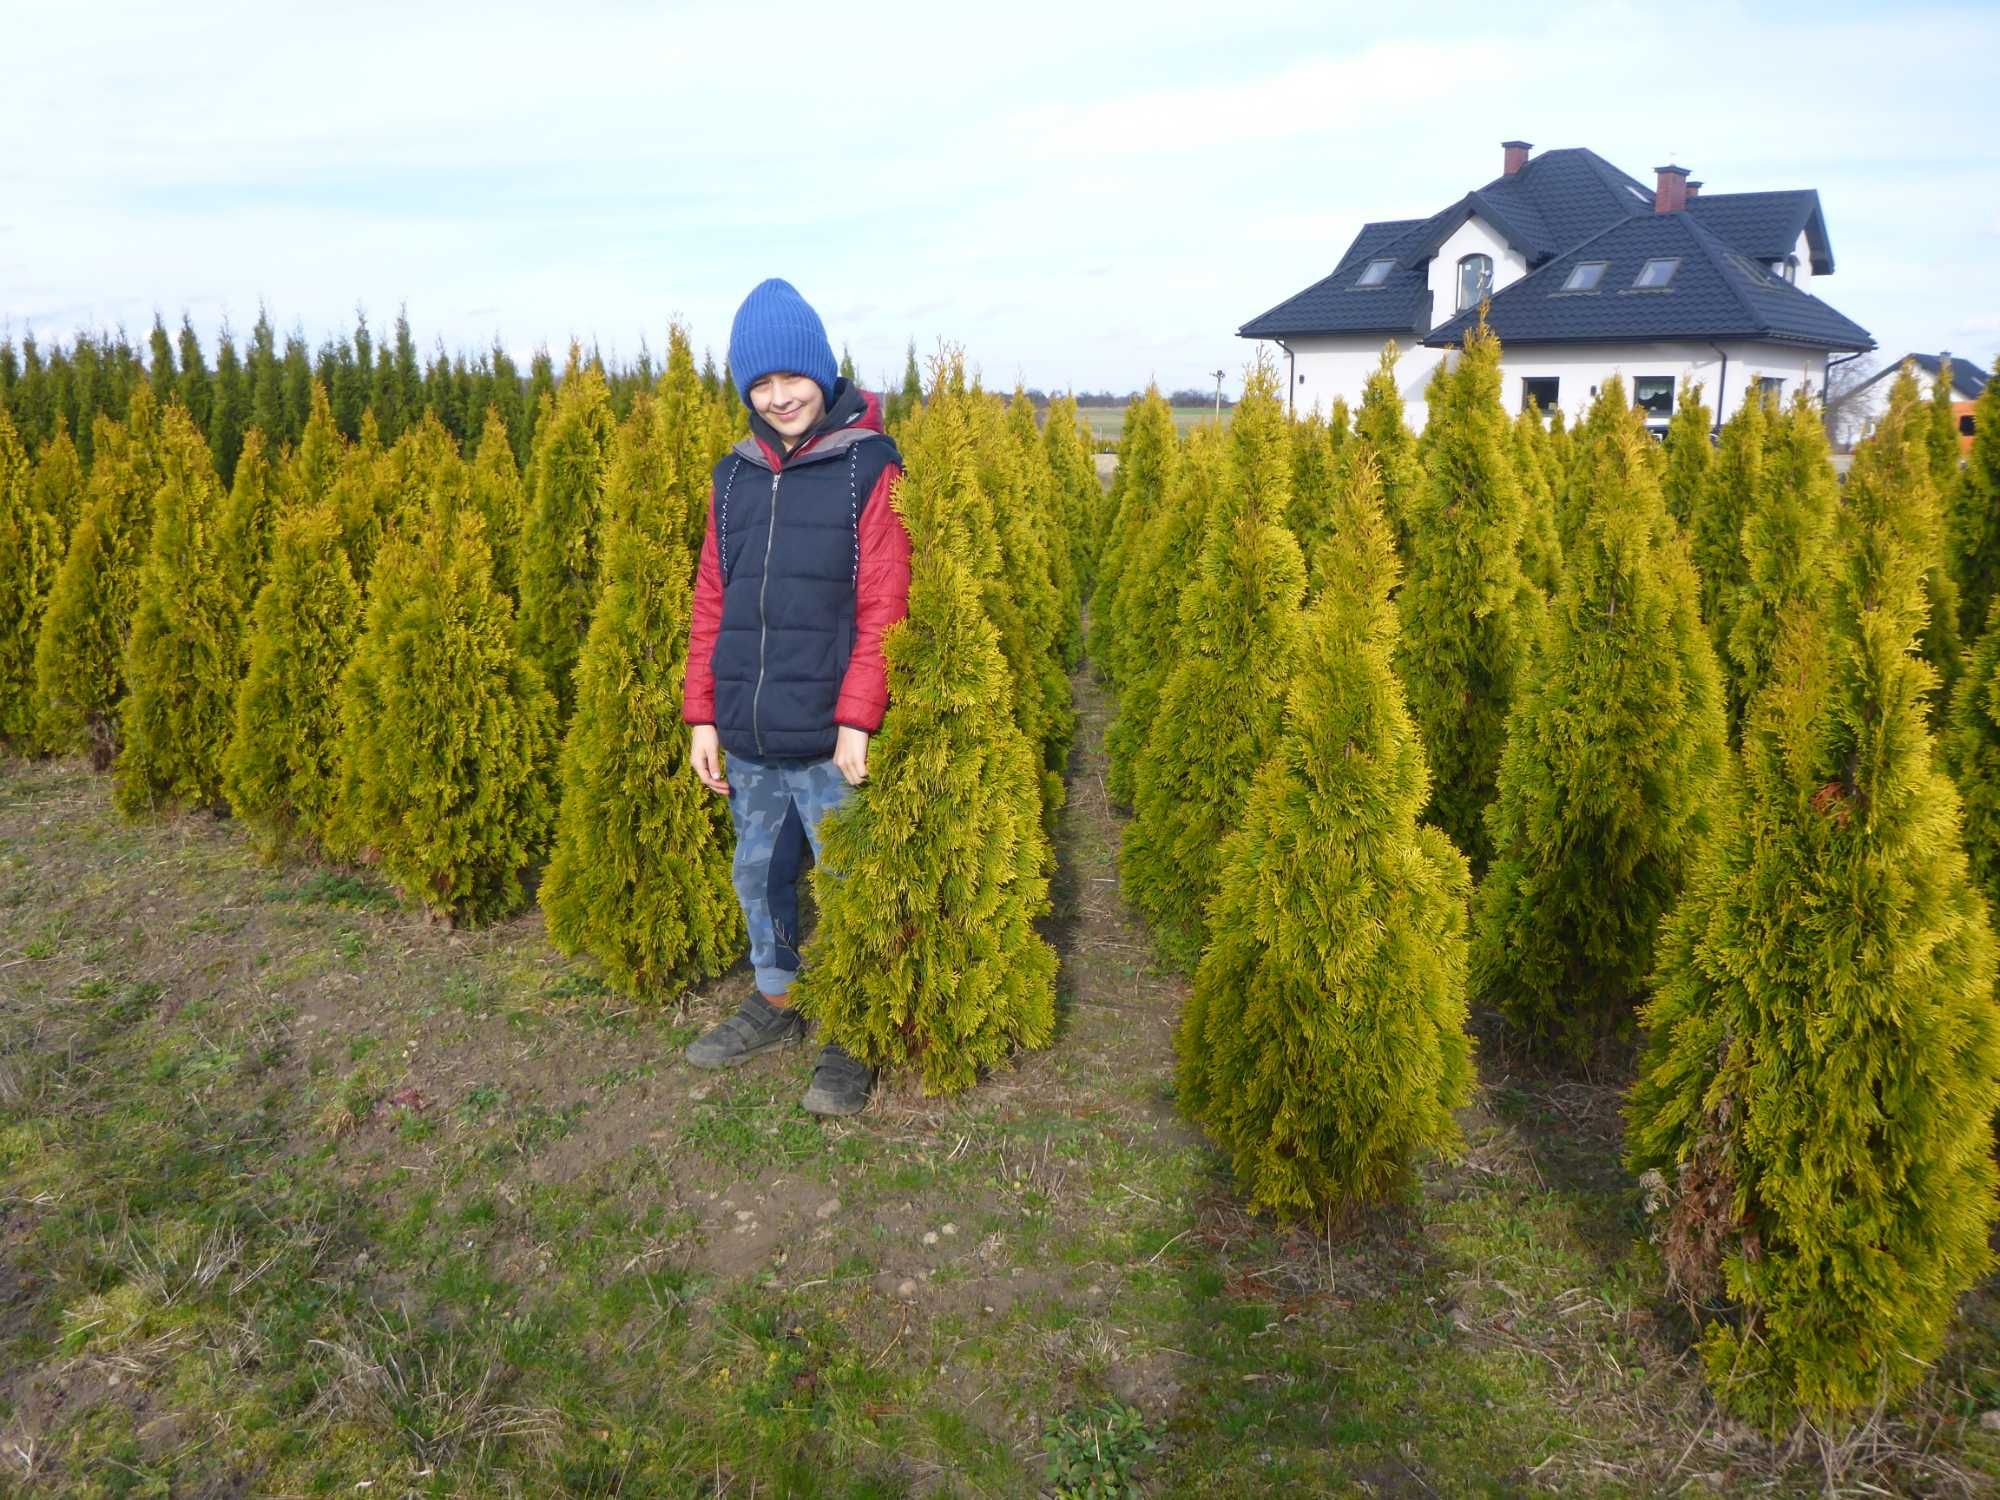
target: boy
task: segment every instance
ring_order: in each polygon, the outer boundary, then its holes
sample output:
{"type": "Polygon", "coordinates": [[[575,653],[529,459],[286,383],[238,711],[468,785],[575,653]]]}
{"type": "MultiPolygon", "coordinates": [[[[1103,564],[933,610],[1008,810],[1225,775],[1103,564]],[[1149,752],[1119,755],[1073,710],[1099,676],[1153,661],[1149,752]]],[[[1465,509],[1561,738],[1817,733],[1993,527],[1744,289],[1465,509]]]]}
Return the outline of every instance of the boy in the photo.
{"type": "MultiPolygon", "coordinates": [[[[803,1039],[807,1023],[790,1008],[799,851],[786,830],[800,826],[818,856],[820,820],[866,778],[868,744],[888,705],[882,633],[908,612],[910,542],[888,498],[901,458],[882,428],[879,400],[842,379],[820,318],[789,283],[772,278],[754,288],[735,315],[728,352],[731,370],[750,412],[751,434],[715,466],[708,525],[696,578],[683,714],[691,729],[691,766],[711,791],[728,796],[735,833],[734,885],[748,925],[756,984],[737,1012],[689,1045],[686,1057],[700,1067],[722,1067],[803,1039]]],[[[816,1115],[846,1115],[862,1109],[875,1075],[836,1044],[825,1046],[802,1105],[816,1115]]]]}

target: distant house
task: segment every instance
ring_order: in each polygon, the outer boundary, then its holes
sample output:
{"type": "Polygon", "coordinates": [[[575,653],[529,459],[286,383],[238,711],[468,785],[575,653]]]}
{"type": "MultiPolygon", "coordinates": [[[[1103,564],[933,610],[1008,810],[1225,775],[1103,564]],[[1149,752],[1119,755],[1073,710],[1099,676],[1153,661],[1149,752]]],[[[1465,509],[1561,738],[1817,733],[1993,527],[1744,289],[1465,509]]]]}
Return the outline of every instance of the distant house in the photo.
{"type": "Polygon", "coordinates": [[[1704,194],[1682,166],[1662,166],[1649,189],[1586,148],[1552,150],[1533,158],[1528,142],[1504,142],[1503,174],[1428,218],[1366,222],[1331,273],[1240,327],[1239,335],[1277,346],[1295,410],[1328,409],[1337,397],[1355,406],[1387,340],[1403,350],[1397,377],[1413,425],[1424,424],[1429,377],[1473,322],[1482,299],[1503,347],[1503,400],[1516,409],[1530,400],[1579,418],[1605,380],[1622,377],[1652,427],[1665,428],[1684,375],[1703,384],[1707,404],[1721,415],[1734,410],[1751,380],[1786,396],[1804,382],[1823,394],[1829,357],[1874,349],[1872,336],[1814,294],[1835,263],[1816,190],[1704,194]]]}
{"type": "Polygon", "coordinates": [[[1855,427],[1869,427],[1886,405],[1889,387],[1905,364],[1915,365],[1920,389],[1926,399],[1933,399],[1941,373],[1949,361],[1954,416],[1958,426],[1962,450],[1969,451],[1975,431],[1975,406],[1988,381],[1988,375],[1972,360],[1953,358],[1948,351],[1940,354],[1910,353],[1890,363],[1842,396],[1842,404],[1853,414],[1855,427]]]}

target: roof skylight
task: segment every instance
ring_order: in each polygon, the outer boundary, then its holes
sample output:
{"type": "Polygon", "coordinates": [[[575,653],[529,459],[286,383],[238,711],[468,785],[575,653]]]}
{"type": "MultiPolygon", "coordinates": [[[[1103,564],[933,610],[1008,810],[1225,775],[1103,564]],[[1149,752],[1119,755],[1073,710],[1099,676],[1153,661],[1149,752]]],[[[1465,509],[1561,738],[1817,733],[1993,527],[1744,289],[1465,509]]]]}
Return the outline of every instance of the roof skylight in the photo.
{"type": "Polygon", "coordinates": [[[1361,276],[1356,283],[1357,287],[1373,287],[1382,285],[1387,279],[1395,264],[1394,258],[1377,258],[1369,261],[1361,276]]]}
{"type": "Polygon", "coordinates": [[[1680,257],[1647,259],[1633,284],[1635,289],[1667,289],[1680,263],[1680,257]]]}
{"type": "Polygon", "coordinates": [[[1608,261],[1579,261],[1571,270],[1561,289],[1566,292],[1584,292],[1597,290],[1608,267],[1608,261]]]}

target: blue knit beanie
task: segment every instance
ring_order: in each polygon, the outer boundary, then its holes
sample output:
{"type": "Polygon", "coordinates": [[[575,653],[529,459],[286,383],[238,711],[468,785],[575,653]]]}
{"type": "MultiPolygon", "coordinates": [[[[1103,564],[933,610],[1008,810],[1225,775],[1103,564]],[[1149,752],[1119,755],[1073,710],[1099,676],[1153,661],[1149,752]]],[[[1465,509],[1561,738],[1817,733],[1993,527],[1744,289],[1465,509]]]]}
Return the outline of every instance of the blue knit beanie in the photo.
{"type": "Polygon", "coordinates": [[[731,372],[744,402],[748,405],[750,387],[763,376],[776,373],[798,374],[814,380],[830,404],[838,375],[837,363],[820,317],[789,282],[773,277],[755,287],[739,307],[733,321],[728,354],[731,372]]]}

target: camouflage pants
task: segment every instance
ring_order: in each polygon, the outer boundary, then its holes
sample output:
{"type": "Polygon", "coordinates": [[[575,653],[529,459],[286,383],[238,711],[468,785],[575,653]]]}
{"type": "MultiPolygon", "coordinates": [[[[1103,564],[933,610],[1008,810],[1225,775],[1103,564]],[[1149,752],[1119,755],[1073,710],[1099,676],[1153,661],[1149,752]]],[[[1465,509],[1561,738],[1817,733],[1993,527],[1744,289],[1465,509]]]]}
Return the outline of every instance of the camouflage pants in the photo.
{"type": "Polygon", "coordinates": [[[763,764],[738,756],[730,756],[726,771],[731,790],[729,802],[735,833],[733,883],[746,920],[756,984],[762,993],[775,996],[788,993],[798,967],[798,883],[808,842],[815,860],[819,854],[819,826],[824,816],[844,802],[852,789],[831,759],[801,763],[763,764]]]}

